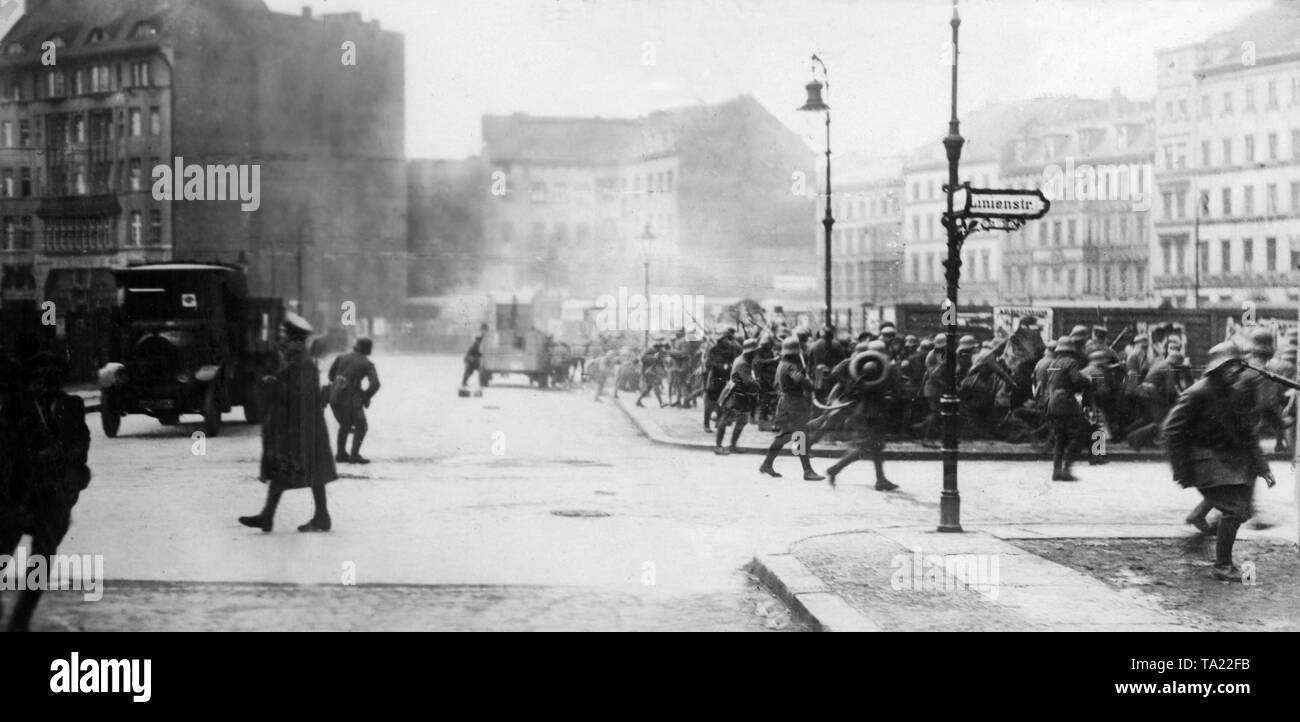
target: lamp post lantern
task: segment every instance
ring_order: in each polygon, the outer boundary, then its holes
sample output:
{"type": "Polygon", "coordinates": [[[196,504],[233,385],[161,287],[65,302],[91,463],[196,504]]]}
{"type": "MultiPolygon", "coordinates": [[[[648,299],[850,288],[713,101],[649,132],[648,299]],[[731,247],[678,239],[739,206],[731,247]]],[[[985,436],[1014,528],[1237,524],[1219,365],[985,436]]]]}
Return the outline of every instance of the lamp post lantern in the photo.
{"type": "Polygon", "coordinates": [[[801,111],[825,113],[826,140],[826,197],[825,214],[822,223],[824,227],[824,282],[825,304],[825,325],[831,328],[833,321],[832,298],[832,234],[834,222],[832,211],[832,191],[830,131],[831,123],[830,108],[824,101],[822,95],[823,88],[829,91],[828,73],[824,63],[816,54],[811,56],[814,75],[818,64],[821,68],[822,76],[827,79],[824,84],[814,77],[806,86],[807,96],[805,104],[797,110],[801,111]]]}

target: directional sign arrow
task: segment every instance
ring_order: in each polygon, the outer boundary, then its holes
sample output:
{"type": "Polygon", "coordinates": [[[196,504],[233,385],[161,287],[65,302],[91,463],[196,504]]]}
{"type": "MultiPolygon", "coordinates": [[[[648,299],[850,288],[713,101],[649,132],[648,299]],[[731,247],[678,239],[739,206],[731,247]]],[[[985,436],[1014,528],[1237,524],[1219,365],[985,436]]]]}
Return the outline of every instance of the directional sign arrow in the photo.
{"type": "Polygon", "coordinates": [[[1040,190],[1010,189],[987,189],[962,186],[954,197],[954,209],[961,208],[958,212],[961,216],[973,218],[1012,219],[1029,220],[1041,218],[1050,210],[1050,202],[1040,190]]]}

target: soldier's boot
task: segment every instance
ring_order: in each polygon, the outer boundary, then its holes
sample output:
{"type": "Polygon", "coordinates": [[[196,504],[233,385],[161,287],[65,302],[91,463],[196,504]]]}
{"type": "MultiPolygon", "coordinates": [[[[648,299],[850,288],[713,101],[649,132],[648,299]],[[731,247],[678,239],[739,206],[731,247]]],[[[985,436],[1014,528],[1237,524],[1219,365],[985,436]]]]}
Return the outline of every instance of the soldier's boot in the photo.
{"type": "Polygon", "coordinates": [[[813,469],[810,457],[805,448],[805,453],[799,455],[804,474],[803,478],[807,481],[820,481],[825,480],[825,477],[816,473],[813,469]]]}
{"type": "Polygon", "coordinates": [[[348,433],[347,429],[341,427],[337,433],[337,445],[336,443],[337,452],[335,458],[336,462],[341,463],[350,463],[350,459],[346,450],[348,433]]]}
{"type": "Polygon", "coordinates": [[[712,431],[710,424],[712,419],[713,407],[713,402],[706,397],[703,404],[703,428],[706,433],[711,433],[712,431]]]}
{"type": "Polygon", "coordinates": [[[1060,449],[1053,449],[1053,464],[1052,481],[1062,481],[1062,467],[1063,455],[1060,449]]]}
{"type": "Polygon", "coordinates": [[[359,464],[368,464],[371,462],[360,455],[360,448],[368,430],[364,429],[354,429],[351,454],[349,459],[350,463],[359,464]]]}
{"type": "Polygon", "coordinates": [[[306,523],[298,527],[298,532],[328,532],[331,528],[331,520],[328,513],[325,486],[325,482],[317,482],[312,485],[312,490],[314,510],[313,517],[306,523]]]}
{"type": "Polygon", "coordinates": [[[875,490],[887,492],[899,489],[898,485],[888,480],[885,475],[883,461],[879,450],[873,454],[873,464],[875,468],[876,479],[875,490]]]}
{"type": "Polygon", "coordinates": [[[744,422],[738,422],[735,426],[732,433],[729,449],[730,453],[739,453],[738,442],[742,431],[745,426],[744,422]]]}
{"type": "Polygon", "coordinates": [[[282,494],[284,490],[268,482],[268,494],[262,511],[259,515],[241,517],[237,520],[243,525],[255,528],[260,528],[263,532],[268,533],[272,531],[274,515],[282,494]]]}
{"type": "Polygon", "coordinates": [[[1234,514],[1224,514],[1219,522],[1216,534],[1215,564],[1212,570],[1212,576],[1218,581],[1241,581],[1241,571],[1233,564],[1232,551],[1239,528],[1244,520],[1234,514]]]}
{"type": "Polygon", "coordinates": [[[1213,507],[1206,501],[1202,500],[1192,512],[1185,518],[1185,522],[1195,528],[1203,534],[1208,535],[1212,534],[1214,531],[1210,526],[1207,520],[1208,515],[1213,507]]]}
{"type": "Polygon", "coordinates": [[[731,453],[730,450],[723,447],[723,443],[726,433],[726,422],[721,422],[717,425],[715,437],[715,446],[714,453],[718,455],[727,455],[731,453]]]}
{"type": "Polygon", "coordinates": [[[773,464],[783,445],[774,441],[770,447],[761,466],[759,467],[759,471],[764,474],[777,478],[783,476],[774,470],[773,464]]]}
{"type": "Polygon", "coordinates": [[[1079,480],[1071,473],[1071,468],[1077,454],[1077,446],[1070,444],[1065,450],[1062,460],[1060,470],[1060,477],[1058,480],[1071,482],[1079,480]]]}

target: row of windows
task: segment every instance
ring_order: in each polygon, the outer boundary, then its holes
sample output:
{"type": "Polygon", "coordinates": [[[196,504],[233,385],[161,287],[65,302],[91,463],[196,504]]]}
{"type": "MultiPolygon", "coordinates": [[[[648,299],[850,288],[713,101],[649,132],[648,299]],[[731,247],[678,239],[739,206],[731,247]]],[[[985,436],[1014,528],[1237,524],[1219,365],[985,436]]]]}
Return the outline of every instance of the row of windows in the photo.
{"type": "MultiPolygon", "coordinates": [[[[1247,237],[1239,240],[1223,239],[1217,242],[1201,241],[1199,251],[1200,273],[1244,273],[1288,271],[1300,267],[1300,244],[1293,238],[1288,248],[1282,249],[1288,256],[1281,256],[1277,237],[1264,237],[1262,249],[1256,245],[1255,239],[1247,237]],[[1279,261],[1290,261],[1289,267],[1280,269],[1279,261]],[[1211,246],[1218,250],[1217,258],[1211,258],[1211,246]],[[1262,250],[1263,259],[1256,259],[1256,250],[1262,250]]],[[[1164,275],[1187,275],[1196,271],[1188,266],[1193,262],[1188,253],[1190,242],[1185,238],[1161,240],[1161,267],[1164,275]]]]}
{"type": "Polygon", "coordinates": [[[116,112],[116,134],[111,111],[100,111],[38,115],[32,120],[22,118],[16,122],[8,120],[0,122],[0,148],[42,148],[43,127],[51,149],[58,150],[75,144],[100,143],[128,137],[159,136],[163,131],[161,110],[157,105],[147,108],[119,108],[116,112]]]}
{"type": "MultiPolygon", "coordinates": [[[[939,200],[942,196],[944,182],[932,178],[928,180],[924,187],[927,189],[927,196],[926,200],[934,201],[939,200]]],[[[913,181],[912,186],[911,201],[922,201],[921,194],[922,185],[920,181],[913,181]]],[[[990,183],[990,176],[984,173],[981,177],[981,183],[978,187],[988,188],[990,183]]],[[[974,183],[974,179],[968,179],[968,182],[974,183]]]]}
{"type": "Polygon", "coordinates": [[[0,198],[26,198],[36,196],[54,196],[95,195],[125,191],[137,192],[147,190],[151,185],[152,169],[161,163],[160,158],[151,156],[147,167],[142,158],[132,158],[126,161],[105,161],[94,163],[50,164],[47,185],[43,169],[27,167],[12,168],[0,166],[0,198]]]}
{"type": "MultiPolygon", "coordinates": [[[[117,218],[108,216],[79,219],[49,219],[44,222],[42,232],[43,249],[47,252],[72,252],[117,247],[119,233],[124,231],[123,246],[134,247],[145,245],[160,245],[162,241],[162,217],[159,209],[148,212],[147,229],[144,212],[132,211],[122,219],[126,227],[119,231],[117,218]]],[[[3,244],[3,249],[16,251],[33,250],[34,231],[31,216],[8,216],[0,219],[0,240],[3,244]]]]}
{"type": "MultiPolygon", "coordinates": [[[[1265,184],[1261,207],[1256,202],[1256,186],[1250,185],[1240,187],[1240,194],[1230,187],[1200,191],[1200,217],[1254,217],[1258,212],[1268,216],[1281,213],[1278,183],[1265,184]],[[1240,201],[1240,205],[1235,204],[1236,199],[1240,201]]],[[[1187,208],[1187,190],[1181,189],[1161,192],[1163,219],[1184,219],[1197,210],[1187,208]]],[[[1289,212],[1300,214],[1300,182],[1292,181],[1289,185],[1289,212]]]]}
{"type": "MultiPolygon", "coordinates": [[[[943,282],[945,272],[942,265],[947,257],[947,252],[939,252],[910,254],[910,259],[908,280],[912,282],[943,282]]],[[[962,274],[964,279],[972,281],[994,281],[991,266],[991,251],[982,249],[977,256],[975,251],[968,252],[963,256],[962,274]]]]}
{"type": "Polygon", "coordinates": [[[147,61],[135,61],[130,63],[100,64],[73,69],[50,69],[35,73],[11,77],[4,83],[4,99],[19,102],[34,99],[57,99],[112,92],[122,89],[152,87],[151,64],[147,61]]]}
{"type": "Polygon", "coordinates": [[[1078,268],[1052,268],[1038,267],[1033,274],[1028,267],[1007,268],[1007,290],[1014,294],[1040,294],[1046,296],[1063,297],[1078,294],[1095,294],[1107,297],[1145,294],[1146,287],[1146,264],[1138,262],[1110,264],[1098,267],[1086,267],[1081,277],[1078,268]]]}
{"type": "MultiPolygon", "coordinates": [[[[1276,131],[1264,134],[1262,144],[1255,134],[1244,135],[1239,146],[1233,137],[1225,137],[1217,140],[1208,139],[1200,141],[1200,168],[1230,167],[1283,160],[1279,135],[1276,131]],[[1240,156],[1235,152],[1239,147],[1241,151],[1240,156]]],[[[1186,164],[1186,144],[1181,142],[1162,145],[1163,163],[1165,169],[1183,169],[1186,164]]],[[[1300,129],[1291,129],[1290,134],[1290,149],[1289,160],[1300,160],[1300,129]]]]}
{"type": "MultiPolygon", "coordinates": [[[[631,178],[623,178],[618,181],[611,179],[603,179],[597,183],[597,190],[607,199],[611,198],[615,192],[629,193],[638,196],[644,191],[648,194],[667,193],[672,192],[674,184],[674,172],[670,170],[644,175],[644,189],[642,182],[642,176],[638,175],[631,178]]],[[[566,203],[570,201],[569,184],[563,183],[532,182],[530,186],[529,198],[533,204],[566,203]]],[[[591,198],[592,186],[586,182],[574,186],[574,197],[580,202],[586,202],[591,198]]]]}
{"type": "MultiPolygon", "coordinates": [[[[1236,90],[1230,89],[1217,94],[1217,104],[1215,94],[1203,93],[1200,97],[1200,118],[1210,118],[1214,113],[1216,104],[1220,118],[1235,115],[1236,90]]],[[[1164,111],[1166,121],[1191,120],[1187,99],[1166,100],[1164,111]]],[[[1268,79],[1264,86],[1263,110],[1268,111],[1275,111],[1280,109],[1278,81],[1274,79],[1268,79]]],[[[1256,91],[1256,86],[1252,83],[1247,83],[1242,89],[1241,113],[1253,113],[1258,111],[1256,91]]],[[[1300,76],[1290,77],[1290,107],[1300,105],[1300,76]]]]}
{"type": "Polygon", "coordinates": [[[838,208],[835,212],[838,219],[849,220],[872,218],[888,215],[897,215],[901,210],[899,199],[892,193],[885,193],[866,197],[858,197],[839,201],[838,208]]]}

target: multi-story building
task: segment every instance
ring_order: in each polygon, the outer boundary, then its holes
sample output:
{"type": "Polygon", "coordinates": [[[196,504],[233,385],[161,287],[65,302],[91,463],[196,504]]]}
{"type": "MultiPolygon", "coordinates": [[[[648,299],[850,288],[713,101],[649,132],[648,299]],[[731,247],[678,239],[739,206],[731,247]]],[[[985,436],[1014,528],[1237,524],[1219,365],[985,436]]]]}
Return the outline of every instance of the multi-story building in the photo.
{"type": "Polygon", "coordinates": [[[1154,122],[1150,103],[1133,103],[1116,92],[1107,103],[1077,107],[1075,116],[1036,124],[1007,144],[1000,177],[1005,188],[1040,188],[1053,204],[1046,218],[1026,223],[1020,230],[1003,234],[1000,298],[1004,303],[1066,305],[1081,304],[1147,305],[1150,286],[1148,263],[1152,231],[1154,122]]]}
{"type": "MultiPolygon", "coordinates": [[[[940,137],[933,142],[914,150],[904,163],[903,241],[905,247],[900,292],[902,302],[940,304],[946,296],[945,262],[948,254],[947,233],[941,219],[947,208],[944,186],[948,183],[948,163],[940,137]]],[[[1084,108],[1095,107],[1099,102],[1070,97],[1055,97],[988,105],[966,114],[961,120],[961,133],[966,140],[959,167],[960,181],[978,187],[997,187],[1001,180],[1001,164],[1007,143],[1036,125],[1074,116],[1084,108]]],[[[978,232],[970,235],[963,244],[959,302],[963,305],[995,305],[999,300],[1002,262],[1003,232],[978,232]]]]}
{"type": "Polygon", "coordinates": [[[357,303],[357,317],[383,316],[400,306],[406,288],[406,173],[404,155],[404,53],[402,37],[352,13],[311,17],[273,13],[259,0],[29,0],[25,13],[0,42],[0,259],[4,269],[3,303],[53,301],[60,316],[111,306],[116,298],[110,270],[137,262],[176,259],[242,264],[247,268],[253,293],[302,299],[304,313],[322,328],[339,326],[341,301],[357,303]],[[198,165],[207,179],[244,177],[259,200],[155,199],[155,168],[198,165]],[[350,43],[360,62],[349,63],[345,43],[350,43]]]}
{"type": "Polygon", "coordinates": [[[484,158],[489,192],[484,213],[484,242],[489,259],[487,283],[492,286],[561,288],[576,296],[600,296],[619,286],[642,287],[643,261],[649,254],[652,292],[764,298],[774,287],[778,276],[793,274],[815,275],[816,260],[798,240],[806,237],[810,196],[792,193],[796,173],[812,178],[813,152],[751,97],[743,96],[722,104],[656,112],[639,119],[551,118],[522,115],[483,117],[484,158]]]}
{"type": "MultiPolygon", "coordinates": [[[[835,182],[832,206],[835,221],[832,236],[832,281],[833,305],[839,315],[853,312],[856,319],[866,310],[899,303],[900,273],[903,263],[902,222],[903,175],[901,157],[860,157],[847,154],[836,158],[833,168],[835,182]]],[[[821,226],[824,210],[823,201],[815,204],[813,223],[809,223],[809,231],[815,231],[815,246],[819,264],[824,263],[824,230],[821,226]]]]}
{"type": "Polygon", "coordinates": [[[1246,301],[1286,305],[1300,299],[1300,93],[1300,6],[1293,2],[1280,2],[1201,42],[1157,52],[1156,145],[1157,202],[1153,208],[1156,232],[1152,250],[1154,285],[1157,298],[1176,306],[1239,305],[1246,301]]]}
{"type": "Polygon", "coordinates": [[[486,260],[482,253],[483,209],[492,192],[481,159],[474,157],[461,160],[412,160],[408,167],[409,198],[408,203],[408,233],[411,261],[408,292],[410,296],[426,296],[459,292],[475,287],[482,275],[486,260]]]}

